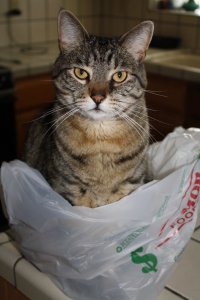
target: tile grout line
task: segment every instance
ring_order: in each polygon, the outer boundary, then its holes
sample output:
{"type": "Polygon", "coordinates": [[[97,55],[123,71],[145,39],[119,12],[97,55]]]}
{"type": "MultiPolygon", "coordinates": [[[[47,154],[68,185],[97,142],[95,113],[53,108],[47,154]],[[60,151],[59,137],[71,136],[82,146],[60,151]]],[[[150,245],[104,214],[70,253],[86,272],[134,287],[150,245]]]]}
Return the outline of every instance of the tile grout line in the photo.
{"type": "Polygon", "coordinates": [[[191,237],[191,240],[197,243],[200,243],[200,240],[197,239],[193,237],[191,237]]]}
{"type": "Polygon", "coordinates": [[[19,262],[23,259],[24,259],[24,256],[23,255],[17,259],[14,264],[13,267],[14,282],[14,285],[17,289],[17,285],[16,272],[16,267],[19,262]]]}
{"type": "Polygon", "coordinates": [[[10,240],[0,243],[0,247],[5,244],[9,243],[13,240],[11,238],[10,240]]]}
{"type": "Polygon", "coordinates": [[[45,43],[47,43],[49,34],[48,18],[49,4],[48,0],[45,0],[45,16],[44,20],[45,24],[45,43]]]}
{"type": "Polygon", "coordinates": [[[190,300],[190,299],[185,297],[181,294],[180,294],[174,290],[166,286],[165,285],[165,289],[169,291],[175,295],[180,297],[181,299],[186,300],[190,300]]]}
{"type": "Polygon", "coordinates": [[[195,232],[200,229],[200,225],[196,227],[194,231],[195,232]]]}

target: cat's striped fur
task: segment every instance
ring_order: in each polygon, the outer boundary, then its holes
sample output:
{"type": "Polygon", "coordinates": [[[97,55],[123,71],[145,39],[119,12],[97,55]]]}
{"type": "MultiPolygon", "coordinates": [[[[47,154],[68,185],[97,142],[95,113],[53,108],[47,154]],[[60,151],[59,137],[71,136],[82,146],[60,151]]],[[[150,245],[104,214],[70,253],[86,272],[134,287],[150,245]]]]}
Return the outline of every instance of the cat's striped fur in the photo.
{"type": "Polygon", "coordinates": [[[73,204],[91,207],[96,207],[117,201],[134,190],[143,183],[145,175],[145,157],[149,139],[149,127],[144,94],[147,83],[143,60],[151,39],[153,30],[153,25],[150,21],[142,23],[118,39],[113,38],[107,39],[90,36],[71,13],[61,10],[58,19],[60,54],[54,65],[53,75],[56,89],[56,100],[50,110],[40,118],[34,122],[30,130],[26,146],[26,161],[32,166],[40,170],[54,189],[73,204]],[[123,82],[119,82],[122,76],[126,76],[123,82]],[[86,76],[86,80],[81,78],[86,76]]]}

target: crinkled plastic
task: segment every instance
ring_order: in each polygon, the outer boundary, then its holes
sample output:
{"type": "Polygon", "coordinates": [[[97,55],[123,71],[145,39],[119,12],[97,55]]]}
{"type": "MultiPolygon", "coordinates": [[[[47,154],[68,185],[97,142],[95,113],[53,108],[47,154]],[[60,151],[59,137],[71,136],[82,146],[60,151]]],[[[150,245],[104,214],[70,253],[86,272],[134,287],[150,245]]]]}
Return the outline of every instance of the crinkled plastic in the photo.
{"type": "Polygon", "coordinates": [[[150,175],[156,179],[144,185],[128,196],[115,203],[93,209],[82,207],[73,207],[52,189],[38,171],[31,168],[21,161],[14,161],[10,163],[4,163],[1,169],[1,176],[7,212],[13,233],[24,256],[42,271],[48,274],[57,285],[69,296],[74,300],[155,300],[164,286],[169,275],[175,267],[194,230],[197,217],[200,185],[200,130],[179,128],[166,137],[164,141],[151,146],[148,153],[148,163],[150,175]]]}

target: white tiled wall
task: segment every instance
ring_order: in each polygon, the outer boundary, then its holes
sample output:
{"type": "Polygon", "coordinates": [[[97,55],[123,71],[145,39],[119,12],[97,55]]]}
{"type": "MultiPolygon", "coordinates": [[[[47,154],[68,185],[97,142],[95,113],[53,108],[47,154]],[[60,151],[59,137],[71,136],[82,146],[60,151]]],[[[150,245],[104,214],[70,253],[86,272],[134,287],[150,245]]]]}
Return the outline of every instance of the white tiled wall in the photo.
{"type": "Polygon", "coordinates": [[[109,36],[114,35],[119,35],[141,21],[149,18],[155,22],[155,33],[164,36],[168,35],[177,37],[181,37],[183,47],[191,48],[200,51],[200,17],[197,16],[170,14],[164,11],[149,10],[149,0],[59,0],[17,0],[19,8],[22,12],[21,16],[10,17],[10,28],[8,24],[8,19],[5,15],[9,8],[9,0],[0,0],[0,47],[12,44],[9,38],[9,27],[13,35],[15,41],[19,44],[36,43],[38,42],[57,41],[57,14],[60,8],[63,7],[71,11],[79,17],[90,33],[109,36]]]}
{"type": "Polygon", "coordinates": [[[139,22],[145,20],[149,19],[155,22],[155,34],[165,36],[180,37],[182,41],[181,47],[190,48],[196,51],[200,51],[200,18],[199,16],[183,14],[171,14],[167,11],[163,11],[153,10],[149,9],[149,0],[112,0],[108,1],[104,0],[102,7],[103,22],[106,21],[107,26],[102,26],[100,32],[106,35],[118,35],[119,32],[120,34],[123,27],[126,31],[139,22]]]}
{"type": "Polygon", "coordinates": [[[11,31],[14,39],[18,44],[36,43],[57,40],[57,15],[60,8],[63,7],[71,11],[78,16],[87,27],[90,32],[94,34],[99,34],[100,0],[95,1],[91,0],[17,0],[18,6],[22,13],[18,16],[7,18],[6,13],[9,9],[9,0],[0,0],[0,47],[14,44],[9,40],[9,31],[11,31]]]}

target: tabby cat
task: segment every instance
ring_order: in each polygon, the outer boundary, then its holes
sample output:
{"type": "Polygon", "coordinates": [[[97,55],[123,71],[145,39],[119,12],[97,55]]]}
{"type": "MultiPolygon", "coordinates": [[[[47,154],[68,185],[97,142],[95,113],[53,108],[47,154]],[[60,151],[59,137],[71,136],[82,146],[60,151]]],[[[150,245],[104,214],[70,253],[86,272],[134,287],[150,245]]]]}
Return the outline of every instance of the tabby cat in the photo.
{"type": "Polygon", "coordinates": [[[131,193],[143,183],[145,175],[145,158],[149,140],[149,126],[145,101],[145,90],[147,83],[145,70],[143,61],[153,34],[153,24],[150,20],[143,22],[119,38],[103,38],[89,35],[77,19],[69,12],[62,9],[59,14],[58,21],[58,29],[60,53],[54,65],[53,72],[53,77],[56,90],[56,98],[51,108],[32,124],[27,141],[25,159],[27,163],[41,172],[53,188],[73,205],[90,207],[92,208],[112,203],[131,193]]]}

